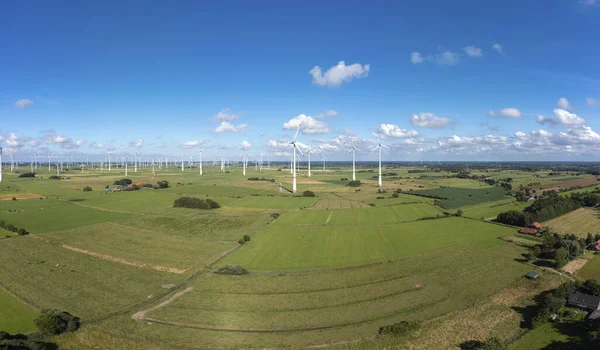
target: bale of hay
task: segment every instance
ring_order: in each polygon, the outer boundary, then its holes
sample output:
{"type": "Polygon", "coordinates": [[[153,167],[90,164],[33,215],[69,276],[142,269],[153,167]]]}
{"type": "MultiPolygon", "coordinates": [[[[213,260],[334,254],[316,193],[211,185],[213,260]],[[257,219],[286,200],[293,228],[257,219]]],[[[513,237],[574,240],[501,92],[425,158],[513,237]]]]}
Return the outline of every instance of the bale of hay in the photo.
{"type": "Polygon", "coordinates": [[[225,265],[214,271],[215,274],[234,275],[243,275],[248,274],[248,270],[239,265],[225,265]]]}

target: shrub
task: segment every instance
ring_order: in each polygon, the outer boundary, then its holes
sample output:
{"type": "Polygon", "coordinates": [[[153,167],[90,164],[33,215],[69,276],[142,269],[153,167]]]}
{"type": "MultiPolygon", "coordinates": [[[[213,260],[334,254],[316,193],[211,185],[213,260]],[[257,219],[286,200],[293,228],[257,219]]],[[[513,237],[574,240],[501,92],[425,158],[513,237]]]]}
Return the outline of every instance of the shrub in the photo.
{"type": "Polygon", "coordinates": [[[19,178],[33,178],[35,177],[35,173],[24,173],[19,175],[19,178]]]}
{"type": "Polygon", "coordinates": [[[198,209],[214,209],[221,208],[219,204],[211,199],[201,199],[194,197],[181,197],[174,201],[173,207],[178,207],[198,209]]]}
{"type": "Polygon", "coordinates": [[[6,222],[4,220],[0,220],[0,228],[5,228],[6,226],[6,222]]]}
{"type": "Polygon", "coordinates": [[[246,269],[239,265],[225,265],[214,271],[215,274],[234,275],[244,275],[249,273],[246,269]]]}
{"type": "Polygon", "coordinates": [[[83,189],[84,192],[88,192],[92,191],[92,188],[89,186],[85,186],[83,189]]]}
{"type": "Polygon", "coordinates": [[[463,215],[463,211],[460,209],[458,209],[455,214],[455,216],[460,217],[464,216],[463,215]]]}
{"type": "Polygon", "coordinates": [[[374,207],[376,207],[376,204],[374,203],[369,203],[369,206],[374,207]]]}
{"type": "Polygon", "coordinates": [[[393,193],[392,196],[392,198],[399,198],[399,194],[397,193],[393,193]]]}
{"type": "Polygon", "coordinates": [[[155,187],[153,185],[148,183],[144,183],[143,185],[142,183],[142,187],[151,188],[155,187]]]}
{"type": "Polygon", "coordinates": [[[391,325],[384,326],[379,328],[378,335],[385,335],[402,336],[419,329],[420,327],[420,321],[402,321],[391,325]]]}
{"type": "Polygon", "coordinates": [[[49,179],[56,180],[60,180],[61,178],[62,177],[55,175],[53,175],[49,177],[49,179]]]}
{"type": "Polygon", "coordinates": [[[158,184],[158,188],[162,189],[167,188],[169,188],[169,182],[167,180],[163,180],[156,183],[158,184]]]}
{"type": "Polygon", "coordinates": [[[280,214],[278,213],[272,213],[270,216],[274,219],[275,219],[279,218],[280,214]]]}
{"type": "Polygon", "coordinates": [[[243,238],[244,241],[247,242],[251,240],[251,237],[248,235],[244,235],[243,238]]]}
{"type": "Polygon", "coordinates": [[[351,187],[357,187],[361,186],[361,184],[360,180],[355,180],[357,181],[349,181],[346,185],[346,186],[351,187]]]}
{"type": "Polygon", "coordinates": [[[35,324],[42,333],[46,335],[55,335],[67,332],[73,332],[80,328],[80,321],[79,317],[74,316],[65,311],[51,310],[43,310],[41,314],[35,319],[35,324]]]}
{"type": "Polygon", "coordinates": [[[115,185],[126,186],[132,184],[132,180],[131,179],[123,178],[125,179],[115,180],[113,184],[115,185]]]}
{"type": "Polygon", "coordinates": [[[377,199],[384,199],[386,198],[382,196],[378,196],[378,197],[375,198],[377,199]]]}
{"type": "Polygon", "coordinates": [[[17,201],[17,198],[16,197],[12,197],[13,202],[14,201],[17,201]]]}
{"type": "Polygon", "coordinates": [[[16,232],[19,230],[12,224],[7,224],[5,227],[6,230],[12,232],[16,232]]]}
{"type": "Polygon", "coordinates": [[[303,197],[315,197],[315,193],[312,191],[307,190],[303,192],[303,197]]]}
{"type": "Polygon", "coordinates": [[[17,232],[19,236],[20,235],[26,235],[30,233],[26,230],[27,229],[22,228],[19,228],[17,232]]]}
{"type": "Polygon", "coordinates": [[[246,243],[246,241],[242,238],[243,239],[239,239],[238,242],[238,243],[242,245],[246,243]]]}
{"type": "Polygon", "coordinates": [[[51,350],[58,349],[57,345],[53,343],[38,341],[40,340],[29,339],[27,335],[20,334],[16,334],[12,335],[6,332],[0,331],[0,349],[17,350],[51,350]]]}

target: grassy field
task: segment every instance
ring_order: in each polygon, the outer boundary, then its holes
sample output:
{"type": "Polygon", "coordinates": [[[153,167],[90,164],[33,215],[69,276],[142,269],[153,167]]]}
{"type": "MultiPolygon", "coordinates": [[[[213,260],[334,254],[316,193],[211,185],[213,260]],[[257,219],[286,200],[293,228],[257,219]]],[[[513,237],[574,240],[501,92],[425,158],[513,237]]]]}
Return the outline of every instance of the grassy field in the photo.
{"type": "Polygon", "coordinates": [[[413,192],[416,194],[427,196],[445,198],[443,199],[437,199],[435,203],[446,209],[455,209],[464,206],[473,205],[486,202],[501,200],[505,198],[505,191],[499,187],[488,187],[475,189],[465,188],[447,187],[428,190],[422,190],[413,192]]]}
{"type": "Polygon", "coordinates": [[[569,341],[571,336],[583,336],[585,332],[580,323],[574,323],[562,322],[558,324],[548,323],[530,332],[520,340],[509,347],[510,350],[552,349],[569,349],[569,341]]]}
{"type": "Polygon", "coordinates": [[[544,227],[550,227],[554,231],[561,234],[575,234],[581,237],[586,237],[589,232],[593,235],[600,233],[600,213],[598,210],[583,208],[581,208],[543,223],[544,227]]]}
{"type": "Polygon", "coordinates": [[[513,210],[521,211],[532,204],[529,202],[517,202],[512,198],[507,198],[498,201],[486,202],[470,206],[461,207],[464,216],[479,219],[493,219],[499,214],[506,211],[513,210]]]}
{"type": "MultiPolygon", "coordinates": [[[[257,236],[254,240],[226,259],[224,263],[239,264],[251,270],[301,270],[360,265],[413,254],[461,246],[472,246],[491,247],[504,244],[498,237],[508,234],[513,230],[505,227],[462,218],[444,218],[435,220],[427,220],[396,224],[385,224],[377,225],[375,221],[364,221],[358,226],[355,221],[351,224],[336,225],[332,223],[322,226],[299,226],[273,225],[257,236]]],[[[333,217],[338,213],[334,211],[333,217]]]]}
{"type": "Polygon", "coordinates": [[[578,277],[584,280],[591,279],[600,280],[600,256],[596,255],[586,264],[576,273],[578,277]]]}
{"type": "Polygon", "coordinates": [[[304,208],[311,207],[319,198],[299,197],[264,196],[250,196],[238,200],[230,204],[234,207],[269,209],[278,209],[282,210],[304,208]]]}
{"type": "Polygon", "coordinates": [[[37,316],[37,312],[0,288],[0,331],[11,333],[24,333],[32,331],[36,329],[33,321],[37,316]]]}

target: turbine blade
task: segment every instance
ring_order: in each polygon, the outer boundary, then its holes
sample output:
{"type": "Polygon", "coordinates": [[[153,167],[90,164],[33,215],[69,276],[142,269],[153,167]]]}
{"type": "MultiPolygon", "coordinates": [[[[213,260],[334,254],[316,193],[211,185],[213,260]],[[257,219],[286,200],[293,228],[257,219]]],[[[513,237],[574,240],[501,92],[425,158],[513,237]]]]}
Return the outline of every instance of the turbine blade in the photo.
{"type": "Polygon", "coordinates": [[[301,122],[298,126],[296,133],[294,137],[294,141],[296,140],[298,133],[302,124],[301,122]]]}
{"type": "Polygon", "coordinates": [[[380,146],[381,145],[377,145],[371,152],[373,152],[379,148],[380,146]]]}
{"type": "Polygon", "coordinates": [[[347,154],[348,154],[352,152],[353,150],[353,148],[349,150],[348,149],[347,154]]]}
{"type": "Polygon", "coordinates": [[[294,145],[298,151],[298,153],[299,151],[301,155],[304,156],[304,155],[300,149],[295,143],[294,145]]]}

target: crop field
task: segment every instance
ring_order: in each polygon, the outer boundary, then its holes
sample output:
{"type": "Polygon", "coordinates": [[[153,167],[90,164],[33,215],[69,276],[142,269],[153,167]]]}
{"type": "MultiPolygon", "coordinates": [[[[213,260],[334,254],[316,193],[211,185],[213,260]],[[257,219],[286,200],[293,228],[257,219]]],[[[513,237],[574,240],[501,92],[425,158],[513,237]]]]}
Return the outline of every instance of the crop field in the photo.
{"type": "MultiPolygon", "coordinates": [[[[273,225],[259,235],[251,242],[245,245],[235,254],[228,257],[224,263],[239,264],[249,269],[261,271],[270,270],[304,270],[361,265],[392,258],[464,245],[475,245],[485,247],[491,247],[504,244],[498,237],[511,233],[512,229],[500,226],[462,218],[445,218],[434,220],[427,220],[388,225],[379,224],[375,221],[363,221],[361,225],[351,224],[336,225],[331,222],[323,226],[297,226],[273,225]]],[[[333,211],[334,218],[338,211],[333,211]]]]}
{"type": "Polygon", "coordinates": [[[269,209],[295,209],[311,207],[319,198],[301,197],[287,197],[265,196],[249,196],[236,201],[230,204],[234,207],[250,208],[269,209]]]}
{"type": "Polygon", "coordinates": [[[372,208],[361,210],[334,210],[329,219],[329,225],[366,225],[396,223],[410,221],[428,217],[434,217],[437,215],[442,215],[442,213],[432,205],[425,203],[417,203],[419,204],[390,206],[381,208],[372,208]]]}
{"type": "Polygon", "coordinates": [[[529,202],[516,202],[514,198],[507,198],[497,201],[480,203],[476,205],[470,206],[460,207],[464,214],[463,215],[467,217],[479,219],[493,219],[499,214],[506,211],[512,210],[521,211],[532,204],[529,202]]]}
{"type": "Polygon", "coordinates": [[[0,330],[11,333],[24,333],[32,331],[36,329],[33,321],[37,316],[37,312],[0,288],[0,330]]]}
{"type": "Polygon", "coordinates": [[[543,225],[550,228],[554,231],[561,234],[574,234],[581,237],[586,237],[589,232],[593,235],[600,233],[600,213],[598,210],[585,208],[581,208],[543,223],[543,225]]]}
{"type": "Polygon", "coordinates": [[[488,187],[477,189],[461,188],[446,187],[437,189],[414,191],[415,194],[427,196],[445,198],[443,199],[437,199],[435,203],[446,209],[455,209],[463,206],[474,205],[480,203],[501,200],[505,198],[505,191],[499,187],[488,187]]]}
{"type": "Polygon", "coordinates": [[[577,272],[577,276],[584,280],[593,279],[600,280],[600,256],[594,254],[594,257],[577,272]]]}

